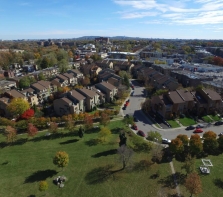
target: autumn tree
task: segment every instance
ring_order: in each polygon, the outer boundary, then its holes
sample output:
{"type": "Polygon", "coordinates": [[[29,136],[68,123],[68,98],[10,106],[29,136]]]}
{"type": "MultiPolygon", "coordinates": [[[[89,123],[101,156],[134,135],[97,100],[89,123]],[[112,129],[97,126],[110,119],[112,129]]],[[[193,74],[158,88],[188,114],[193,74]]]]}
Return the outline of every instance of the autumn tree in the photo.
{"type": "Polygon", "coordinates": [[[162,145],[158,144],[154,144],[151,151],[152,159],[152,161],[158,163],[162,160],[163,154],[164,154],[162,145]]]}
{"type": "Polygon", "coordinates": [[[63,168],[67,166],[69,162],[69,155],[64,151],[59,151],[59,153],[58,151],[53,159],[53,163],[57,166],[63,169],[63,168]]]}
{"type": "Polygon", "coordinates": [[[188,146],[189,140],[187,135],[181,134],[176,137],[179,138],[182,142],[184,146],[188,146]]]}
{"type": "Polygon", "coordinates": [[[27,110],[30,108],[28,101],[22,98],[14,98],[9,104],[7,108],[12,115],[17,116],[21,115],[22,114],[27,110]]]}
{"type": "Polygon", "coordinates": [[[68,119],[65,124],[65,128],[69,131],[73,131],[74,127],[74,120],[73,122],[72,118],[68,118],[68,119]]]}
{"type": "Polygon", "coordinates": [[[101,123],[104,127],[108,125],[110,121],[110,118],[108,114],[103,112],[102,111],[100,118],[100,125],[101,123]]]}
{"type": "Polygon", "coordinates": [[[201,141],[200,136],[197,134],[193,135],[192,134],[189,142],[190,147],[189,147],[192,154],[198,154],[203,151],[203,145],[201,141]]]}
{"type": "Polygon", "coordinates": [[[111,131],[108,129],[110,128],[105,127],[101,128],[101,129],[98,134],[100,139],[101,137],[103,140],[104,142],[107,136],[108,137],[110,134],[111,136],[111,131]]]}
{"type": "Polygon", "coordinates": [[[182,139],[176,138],[172,140],[169,146],[170,150],[174,153],[177,154],[178,153],[182,153],[184,150],[184,145],[182,141],[180,140],[182,139]]]}
{"type": "Polygon", "coordinates": [[[58,129],[58,124],[55,122],[51,122],[48,130],[49,130],[50,133],[57,133],[58,129]]]}
{"type": "Polygon", "coordinates": [[[33,109],[29,109],[25,111],[21,116],[22,119],[27,119],[25,120],[29,119],[34,116],[35,113],[33,109]]]}
{"type": "Polygon", "coordinates": [[[39,184],[39,191],[43,192],[47,190],[48,189],[48,185],[47,181],[40,181],[39,184]]]}
{"type": "Polygon", "coordinates": [[[155,131],[152,131],[148,132],[148,134],[147,139],[151,141],[158,142],[160,143],[162,140],[162,136],[159,132],[155,131]]]}
{"type": "Polygon", "coordinates": [[[37,134],[38,130],[32,123],[29,123],[27,129],[27,133],[29,137],[33,137],[37,134]]]}
{"type": "Polygon", "coordinates": [[[203,139],[216,139],[217,138],[217,134],[215,132],[211,131],[208,131],[203,134],[203,139]]]}
{"type": "Polygon", "coordinates": [[[92,128],[93,126],[93,121],[92,116],[87,114],[86,116],[85,114],[84,121],[84,125],[86,130],[88,130],[92,128]]]}
{"type": "Polygon", "coordinates": [[[219,146],[218,142],[216,138],[205,138],[203,141],[203,148],[205,152],[214,154],[217,150],[219,146]]]}
{"type": "Polygon", "coordinates": [[[193,157],[189,154],[188,154],[185,159],[184,166],[183,164],[182,169],[185,169],[186,173],[189,174],[195,171],[195,158],[193,157]]]}
{"type": "Polygon", "coordinates": [[[6,126],[5,131],[5,133],[6,139],[8,143],[12,143],[15,142],[17,135],[16,137],[17,133],[16,129],[11,126],[6,126]]]}
{"type": "Polygon", "coordinates": [[[85,77],[81,80],[81,84],[84,86],[86,86],[90,84],[90,78],[86,76],[87,77],[85,77]]]}
{"type": "Polygon", "coordinates": [[[200,194],[202,191],[202,185],[199,175],[195,172],[191,173],[187,176],[187,177],[185,181],[185,186],[186,188],[189,192],[191,196],[192,197],[193,194],[196,195],[200,194]]]}

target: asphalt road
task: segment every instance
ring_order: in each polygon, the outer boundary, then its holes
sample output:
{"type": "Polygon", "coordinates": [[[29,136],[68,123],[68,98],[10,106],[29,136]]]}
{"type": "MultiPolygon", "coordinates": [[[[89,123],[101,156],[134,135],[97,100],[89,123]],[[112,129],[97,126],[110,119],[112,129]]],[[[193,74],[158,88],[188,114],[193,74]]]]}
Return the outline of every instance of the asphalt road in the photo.
{"type": "MultiPolygon", "coordinates": [[[[130,101],[129,106],[125,109],[127,110],[123,110],[124,115],[128,114],[130,115],[134,115],[140,121],[135,123],[137,124],[138,130],[142,130],[146,135],[149,131],[158,131],[162,136],[163,137],[169,139],[174,139],[177,135],[182,134],[188,135],[189,138],[193,133],[193,130],[186,131],[185,128],[167,129],[159,129],[155,128],[152,126],[152,122],[141,110],[141,103],[144,102],[145,98],[145,94],[144,87],[140,86],[135,80],[132,80],[132,84],[134,85],[134,90],[132,90],[133,93],[131,94],[129,99],[130,101]]],[[[211,126],[201,129],[205,132],[206,131],[213,131],[217,134],[223,132],[223,125],[221,126],[217,126],[211,125],[211,126]]],[[[202,136],[202,132],[198,134],[202,136]]]]}

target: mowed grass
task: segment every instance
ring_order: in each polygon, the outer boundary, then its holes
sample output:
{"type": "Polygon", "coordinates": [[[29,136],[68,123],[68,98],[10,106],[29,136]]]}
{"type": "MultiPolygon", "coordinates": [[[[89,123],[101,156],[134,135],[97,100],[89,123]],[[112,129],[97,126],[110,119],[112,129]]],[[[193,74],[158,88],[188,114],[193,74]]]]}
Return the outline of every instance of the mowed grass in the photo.
{"type": "Polygon", "coordinates": [[[222,119],[218,116],[216,115],[215,115],[209,115],[214,121],[218,121],[222,119]]]}
{"type": "MultiPolygon", "coordinates": [[[[18,143],[11,146],[4,146],[5,137],[0,135],[1,154],[0,171],[1,176],[0,183],[1,187],[0,192],[0,196],[14,197],[15,196],[40,196],[44,194],[38,191],[38,181],[45,180],[50,184],[45,196],[52,197],[58,196],[63,197],[73,196],[84,197],[90,197],[95,196],[100,197],[111,196],[132,197],[139,196],[141,197],[156,196],[160,189],[164,187],[168,194],[174,194],[176,190],[168,187],[168,183],[174,180],[168,178],[172,177],[170,169],[169,163],[155,164],[151,165],[150,170],[140,170],[134,166],[142,160],[149,160],[151,159],[148,153],[134,153],[131,164],[131,168],[116,173],[105,181],[102,177],[104,175],[101,170],[111,165],[111,170],[118,170],[123,166],[118,161],[116,150],[118,146],[119,139],[117,127],[125,127],[121,121],[117,121],[109,123],[109,127],[112,131],[112,135],[108,138],[106,142],[98,143],[98,135],[96,130],[92,133],[87,134],[87,132],[81,140],[75,133],[64,132],[55,136],[52,135],[48,137],[44,136],[46,132],[41,132],[32,140],[26,140],[27,135],[22,135],[18,136],[18,143]],[[53,164],[53,157],[57,151],[66,151],[69,155],[70,160],[68,165],[64,170],[60,169],[53,164]],[[53,184],[52,179],[60,175],[64,175],[68,178],[63,189],[53,184]],[[160,177],[155,179],[150,178],[159,170],[160,172],[160,177]]],[[[131,134],[128,138],[127,143],[131,140],[131,134]]]]}
{"type": "Polygon", "coordinates": [[[179,121],[183,126],[188,126],[196,124],[196,123],[193,119],[186,117],[182,118],[180,118],[179,121]]]}
{"type": "Polygon", "coordinates": [[[209,123],[214,121],[208,116],[203,116],[202,118],[205,122],[209,123]]]}
{"type": "Polygon", "coordinates": [[[180,127],[180,126],[176,121],[172,120],[167,120],[167,122],[172,126],[170,127],[175,128],[180,127]]]}
{"type": "MultiPolygon", "coordinates": [[[[200,176],[202,183],[202,193],[197,196],[200,197],[219,197],[223,196],[223,180],[222,173],[223,175],[223,170],[222,166],[223,160],[222,153],[221,155],[215,156],[209,156],[206,158],[204,159],[210,159],[213,165],[213,167],[209,167],[210,169],[210,173],[209,175],[201,174],[199,168],[203,164],[201,160],[202,159],[196,159],[196,171],[200,176]]],[[[183,196],[190,196],[184,185],[183,186],[184,181],[183,177],[186,177],[186,175],[185,171],[181,169],[181,167],[183,164],[184,163],[174,160],[174,166],[177,173],[177,174],[181,174],[182,180],[177,182],[181,182],[180,186],[181,192],[183,196]]]]}

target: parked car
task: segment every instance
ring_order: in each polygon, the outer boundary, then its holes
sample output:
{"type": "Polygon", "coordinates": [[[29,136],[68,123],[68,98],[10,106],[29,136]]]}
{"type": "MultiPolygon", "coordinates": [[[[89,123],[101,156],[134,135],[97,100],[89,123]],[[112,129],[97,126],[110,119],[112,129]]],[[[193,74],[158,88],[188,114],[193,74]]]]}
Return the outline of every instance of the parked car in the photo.
{"type": "Polygon", "coordinates": [[[219,137],[223,135],[223,132],[222,132],[218,135],[219,137]]]}
{"type": "Polygon", "coordinates": [[[137,135],[144,137],[146,136],[144,132],[141,130],[140,129],[137,133],[137,135]]]}
{"type": "Polygon", "coordinates": [[[186,130],[194,130],[195,128],[195,126],[191,125],[187,127],[186,130]]]}
{"type": "Polygon", "coordinates": [[[223,122],[221,121],[217,121],[217,123],[216,121],[214,125],[217,126],[223,125],[223,122]]]}
{"type": "Polygon", "coordinates": [[[126,106],[125,106],[121,109],[126,110],[126,106]]]}
{"type": "Polygon", "coordinates": [[[204,128],[204,125],[203,124],[199,124],[195,127],[198,128],[204,128]]]}
{"type": "Polygon", "coordinates": [[[171,142],[171,140],[164,138],[162,138],[162,144],[170,144],[171,142]]]}
{"type": "Polygon", "coordinates": [[[138,128],[136,124],[133,124],[132,127],[134,130],[138,130],[138,128]]]}
{"type": "Polygon", "coordinates": [[[200,128],[196,128],[194,131],[194,133],[202,133],[204,131],[200,128]]]}

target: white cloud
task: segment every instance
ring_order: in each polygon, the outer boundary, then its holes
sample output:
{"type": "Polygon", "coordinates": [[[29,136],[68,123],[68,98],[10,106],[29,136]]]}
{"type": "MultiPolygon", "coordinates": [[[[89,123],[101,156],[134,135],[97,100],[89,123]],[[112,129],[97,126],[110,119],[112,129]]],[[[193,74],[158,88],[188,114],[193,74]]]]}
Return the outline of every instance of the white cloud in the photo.
{"type": "Polygon", "coordinates": [[[181,24],[195,25],[204,24],[218,24],[223,23],[223,0],[177,0],[179,1],[173,0],[167,0],[169,1],[163,0],[112,0],[117,4],[123,7],[124,9],[129,10],[130,7],[132,11],[128,11],[118,12],[121,14],[121,18],[125,19],[142,18],[149,18],[157,16],[157,19],[165,19],[164,21],[168,24],[172,23],[181,24]]]}

